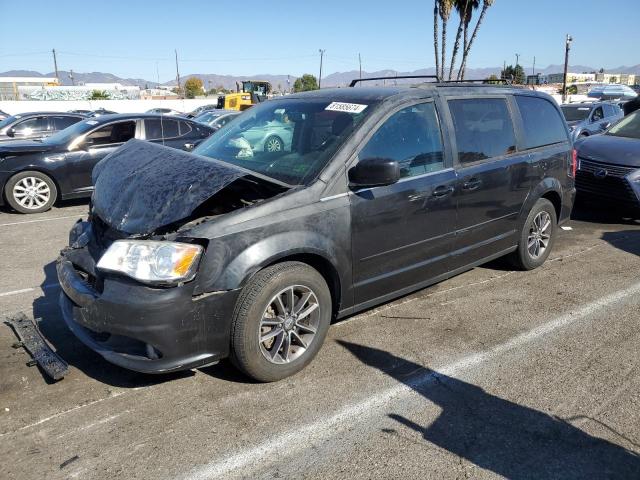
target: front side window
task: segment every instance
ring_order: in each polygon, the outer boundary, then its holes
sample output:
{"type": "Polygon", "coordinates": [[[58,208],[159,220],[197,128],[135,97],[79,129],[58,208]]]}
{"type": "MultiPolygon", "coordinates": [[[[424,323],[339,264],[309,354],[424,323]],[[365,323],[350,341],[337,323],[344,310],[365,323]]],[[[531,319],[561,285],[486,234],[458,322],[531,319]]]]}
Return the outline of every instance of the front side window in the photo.
{"type": "Polygon", "coordinates": [[[592,121],[598,121],[603,119],[604,117],[604,115],[602,107],[597,107],[594,111],[592,115],[592,121]]]}
{"type": "Polygon", "coordinates": [[[407,107],[397,112],[387,119],[366,144],[359,154],[359,159],[376,158],[392,159],[400,164],[401,178],[410,177],[441,170],[444,166],[444,156],[439,124],[433,102],[407,107]]]}
{"type": "Polygon", "coordinates": [[[524,138],[525,148],[530,149],[562,142],[567,141],[567,136],[563,120],[555,107],[548,101],[542,98],[528,96],[516,95],[515,99],[522,118],[524,130],[524,138]]]}
{"type": "Polygon", "coordinates": [[[471,99],[449,100],[448,102],[453,120],[458,152],[458,159],[461,164],[468,164],[513,153],[516,151],[516,143],[513,125],[505,99],[481,98],[471,99]]]}
{"type": "Polygon", "coordinates": [[[135,137],[135,121],[124,121],[126,122],[121,122],[110,124],[96,130],[88,135],[85,140],[85,144],[88,146],[94,146],[109,145],[123,143],[135,137]]]}
{"type": "Polygon", "coordinates": [[[34,117],[18,123],[14,128],[16,136],[22,136],[26,137],[37,133],[41,133],[47,131],[48,127],[48,117],[34,117]]]}
{"type": "Polygon", "coordinates": [[[374,108],[374,103],[358,100],[333,102],[329,100],[304,99],[270,100],[245,111],[240,117],[226,125],[195,149],[194,153],[210,157],[248,169],[291,185],[304,185],[315,179],[337,150],[363,120],[374,108]]]}

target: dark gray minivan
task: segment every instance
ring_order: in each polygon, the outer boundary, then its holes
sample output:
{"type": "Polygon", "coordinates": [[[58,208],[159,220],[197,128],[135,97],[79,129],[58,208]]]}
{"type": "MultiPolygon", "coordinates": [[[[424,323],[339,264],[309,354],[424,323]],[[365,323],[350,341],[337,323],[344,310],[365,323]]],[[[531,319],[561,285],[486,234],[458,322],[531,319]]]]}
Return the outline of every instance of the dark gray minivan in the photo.
{"type": "Polygon", "coordinates": [[[189,153],[132,140],[98,164],[93,173],[95,187],[88,222],[77,222],[70,234],[70,243],[56,263],[61,287],[61,305],[66,323],[78,338],[110,362],[141,372],[165,372],[208,365],[228,356],[243,372],[260,381],[276,381],[303,369],[319,351],[332,319],[344,317],[450,277],[506,254],[517,267],[531,270],[543,264],[553,246],[558,225],[569,218],[575,195],[576,156],[560,109],[548,95],[511,87],[460,83],[427,83],[409,87],[327,89],[270,100],[249,109],[189,153]],[[253,140],[257,130],[291,132],[284,148],[272,152],[253,140]]]}

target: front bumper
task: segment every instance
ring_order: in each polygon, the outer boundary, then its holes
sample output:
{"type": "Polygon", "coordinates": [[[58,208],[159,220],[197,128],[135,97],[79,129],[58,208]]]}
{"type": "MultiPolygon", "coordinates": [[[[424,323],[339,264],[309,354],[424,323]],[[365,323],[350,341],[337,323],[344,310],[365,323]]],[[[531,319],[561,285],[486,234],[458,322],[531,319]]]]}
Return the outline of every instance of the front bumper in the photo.
{"type": "Polygon", "coordinates": [[[89,252],[84,249],[65,250],[57,262],[57,272],[62,291],[60,295],[60,305],[65,322],[71,331],[86,345],[110,362],[125,368],[146,373],[159,373],[189,369],[212,363],[229,355],[231,319],[238,291],[215,292],[194,297],[192,284],[166,288],[153,288],[119,276],[105,277],[99,289],[92,285],[91,276],[86,274],[89,252]]]}

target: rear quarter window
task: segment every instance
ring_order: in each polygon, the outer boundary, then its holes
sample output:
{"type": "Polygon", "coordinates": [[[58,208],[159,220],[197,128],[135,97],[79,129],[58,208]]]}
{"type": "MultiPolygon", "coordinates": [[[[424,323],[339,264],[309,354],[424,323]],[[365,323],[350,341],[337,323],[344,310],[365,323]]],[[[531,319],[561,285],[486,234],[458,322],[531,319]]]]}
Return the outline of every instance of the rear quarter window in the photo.
{"type": "Polygon", "coordinates": [[[515,99],[523,121],[524,137],[525,148],[530,149],[544,146],[567,141],[568,139],[564,120],[556,108],[546,99],[535,97],[516,95],[515,99]]]}

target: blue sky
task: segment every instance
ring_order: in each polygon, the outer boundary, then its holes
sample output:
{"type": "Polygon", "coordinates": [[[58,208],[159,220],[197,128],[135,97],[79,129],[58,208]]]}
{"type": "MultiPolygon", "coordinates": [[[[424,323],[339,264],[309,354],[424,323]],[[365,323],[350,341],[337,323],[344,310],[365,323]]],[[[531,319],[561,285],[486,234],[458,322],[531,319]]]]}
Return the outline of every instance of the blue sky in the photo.
{"type": "MultiPolygon", "coordinates": [[[[272,73],[298,75],[305,72],[317,74],[319,59],[318,48],[326,49],[324,73],[358,69],[357,55],[362,53],[363,69],[370,71],[385,68],[408,70],[433,66],[432,0],[327,0],[161,1],[80,1],[0,0],[0,70],[29,69],[45,72],[54,70],[50,50],[55,47],[58,52],[58,65],[61,70],[110,72],[123,77],[137,77],[164,82],[175,77],[174,48],[179,51],[181,75],[192,73],[247,74],[272,73]]],[[[539,0],[535,2],[520,0],[497,0],[488,12],[469,61],[469,67],[490,67],[515,62],[515,53],[520,53],[520,63],[530,69],[534,55],[538,66],[563,63],[564,35],[569,32],[575,37],[570,63],[608,68],[640,63],[640,30],[637,23],[639,11],[638,0],[539,0]]],[[[455,19],[448,24],[452,37],[458,25],[455,19]]]]}

